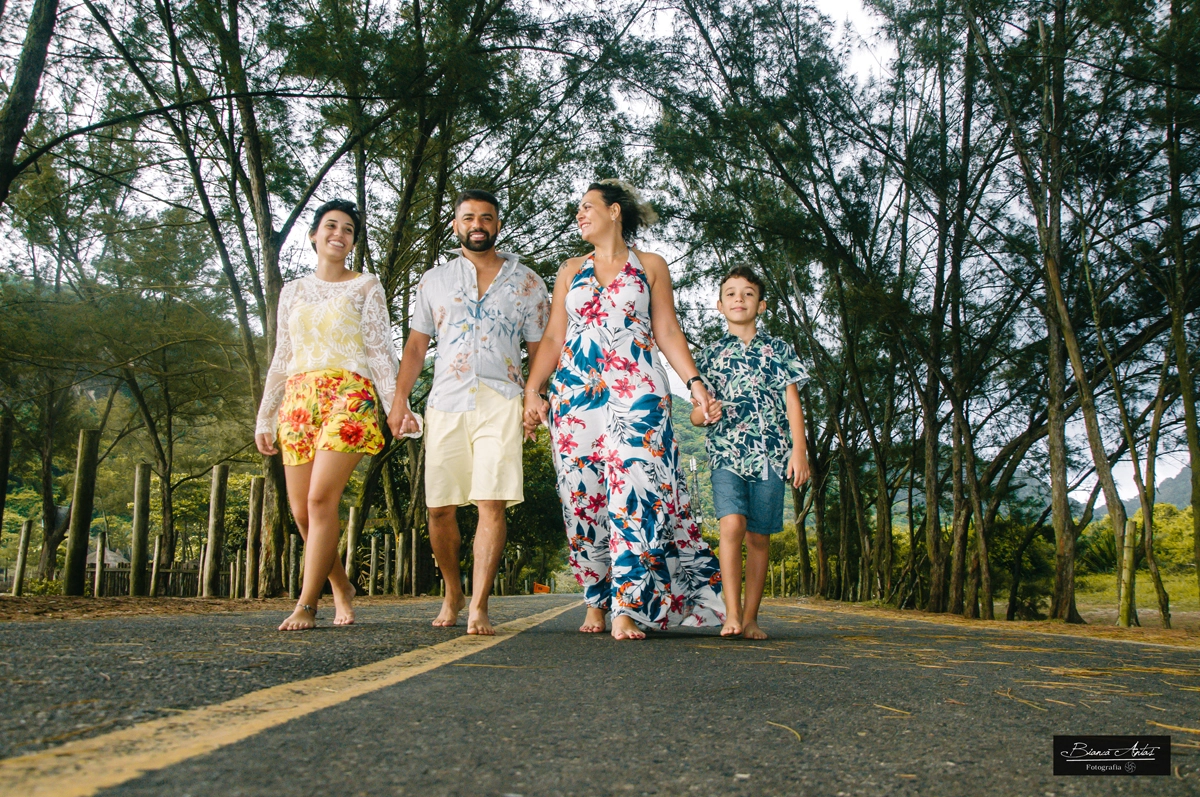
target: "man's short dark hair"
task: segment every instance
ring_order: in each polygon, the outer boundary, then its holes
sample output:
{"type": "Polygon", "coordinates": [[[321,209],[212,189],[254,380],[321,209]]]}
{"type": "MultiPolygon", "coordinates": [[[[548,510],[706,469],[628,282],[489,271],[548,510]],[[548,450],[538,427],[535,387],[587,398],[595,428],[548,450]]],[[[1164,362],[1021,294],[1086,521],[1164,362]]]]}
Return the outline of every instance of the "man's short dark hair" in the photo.
{"type": "Polygon", "coordinates": [[[724,284],[731,279],[736,278],[740,278],[745,280],[756,287],[759,293],[759,301],[765,300],[765,283],[754,270],[745,266],[735,266],[728,271],[722,279],[719,285],[718,294],[719,299],[723,291],[724,284]]]}
{"type": "Polygon", "coordinates": [[[465,189],[457,197],[454,204],[455,213],[464,202],[471,201],[475,201],[486,202],[492,204],[498,217],[500,212],[500,204],[497,198],[490,192],[480,189],[465,189]]]}

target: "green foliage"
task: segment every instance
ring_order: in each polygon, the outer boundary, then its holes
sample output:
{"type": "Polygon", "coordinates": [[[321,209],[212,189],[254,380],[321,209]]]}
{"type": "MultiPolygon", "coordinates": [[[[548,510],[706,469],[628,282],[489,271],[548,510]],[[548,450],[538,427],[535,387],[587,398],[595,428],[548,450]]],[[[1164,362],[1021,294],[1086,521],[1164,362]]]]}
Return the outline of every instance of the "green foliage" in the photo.
{"type": "MultiPolygon", "coordinates": [[[[1177,570],[1195,567],[1193,543],[1192,506],[1182,511],[1171,504],[1160,503],[1154,506],[1154,552],[1159,568],[1177,570]]],[[[1081,573],[1117,573],[1119,560],[1111,517],[1107,516],[1088,525],[1077,542],[1077,570],[1081,573]]],[[[1142,516],[1140,508],[1131,518],[1139,528],[1138,538],[1139,542],[1135,551],[1135,566],[1139,569],[1145,568],[1145,554],[1141,539],[1142,516]]]]}
{"type": "Polygon", "coordinates": [[[51,596],[63,594],[63,582],[60,580],[54,580],[30,579],[27,577],[23,589],[25,595],[34,596],[51,596]]]}

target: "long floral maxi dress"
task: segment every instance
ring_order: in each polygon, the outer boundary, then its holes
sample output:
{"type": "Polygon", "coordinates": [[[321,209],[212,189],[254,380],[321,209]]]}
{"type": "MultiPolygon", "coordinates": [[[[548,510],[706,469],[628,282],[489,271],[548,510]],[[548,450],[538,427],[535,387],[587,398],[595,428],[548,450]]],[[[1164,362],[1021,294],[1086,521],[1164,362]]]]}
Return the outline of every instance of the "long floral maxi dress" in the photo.
{"type": "Polygon", "coordinates": [[[570,548],[569,562],[590,607],[609,608],[614,616],[627,615],[646,627],[721,625],[724,619],[719,566],[692,516],[670,417],[670,396],[665,373],[655,361],[650,319],[650,288],[642,265],[631,250],[629,262],[606,288],[597,281],[590,256],[573,280],[565,301],[569,321],[564,347],[551,386],[551,432],[558,486],[570,548]]]}

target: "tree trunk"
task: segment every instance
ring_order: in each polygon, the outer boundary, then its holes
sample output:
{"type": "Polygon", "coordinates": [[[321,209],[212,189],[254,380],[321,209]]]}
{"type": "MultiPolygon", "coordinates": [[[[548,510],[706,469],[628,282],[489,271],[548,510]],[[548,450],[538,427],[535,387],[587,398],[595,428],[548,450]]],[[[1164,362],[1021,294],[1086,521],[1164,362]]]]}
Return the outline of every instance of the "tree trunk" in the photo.
{"type": "Polygon", "coordinates": [[[966,581],[963,616],[972,619],[980,618],[979,603],[980,571],[980,558],[978,548],[972,550],[968,577],[966,581]]]}
{"type": "Polygon", "coordinates": [[[814,485],[814,522],[817,565],[816,570],[816,594],[825,597],[829,597],[829,568],[828,557],[825,547],[826,511],[827,503],[826,481],[827,473],[814,485]]]}
{"type": "Polygon", "coordinates": [[[962,614],[964,605],[964,587],[967,574],[968,534],[971,510],[965,499],[963,479],[963,458],[962,454],[963,442],[959,418],[956,413],[952,421],[952,469],[951,478],[952,488],[953,516],[951,538],[951,570],[947,611],[954,614],[962,614]]]}
{"type": "Polygon", "coordinates": [[[940,518],[939,430],[938,405],[940,399],[937,377],[931,372],[927,377],[926,397],[922,404],[925,455],[924,490],[926,509],[925,532],[930,572],[930,585],[926,611],[933,613],[946,612],[946,588],[945,559],[942,547],[942,532],[940,518]]]}
{"type": "Polygon", "coordinates": [[[1011,571],[1011,582],[1009,598],[1006,613],[1006,621],[1015,621],[1022,574],[1022,561],[1026,550],[1038,532],[1038,525],[1031,525],[1022,539],[1014,555],[1011,571]]]}
{"type": "MultiPolygon", "coordinates": [[[[1181,90],[1176,85],[1180,68],[1176,53],[1170,52],[1169,68],[1172,85],[1166,89],[1166,151],[1168,167],[1168,191],[1167,206],[1169,250],[1173,273],[1167,302],[1170,310],[1172,342],[1179,381],[1189,459],[1194,548],[1197,584],[1200,589],[1200,422],[1197,417],[1195,392],[1191,373],[1191,359],[1185,327],[1188,295],[1192,280],[1185,243],[1185,230],[1183,188],[1184,155],[1182,137],[1185,124],[1180,117],[1181,90]]],[[[1171,0],[1168,34],[1176,47],[1180,46],[1179,34],[1183,13],[1180,0],[1171,0]]]]}
{"type": "Polygon", "coordinates": [[[0,110],[0,204],[6,201],[17,175],[15,158],[35,106],[49,46],[56,23],[58,0],[35,0],[21,51],[4,106],[0,110]]]}
{"type": "Polygon", "coordinates": [[[795,516],[795,521],[797,536],[799,572],[799,588],[802,595],[811,595],[811,571],[806,524],[809,508],[805,501],[801,490],[793,487],[791,491],[795,516]]]}
{"type": "Polygon", "coordinates": [[[11,457],[11,453],[13,446],[13,425],[14,421],[11,415],[4,413],[0,415],[0,539],[2,539],[4,517],[11,457]]]}
{"type": "Polygon", "coordinates": [[[264,502],[259,587],[260,597],[281,597],[287,587],[286,581],[285,562],[287,551],[287,529],[286,520],[288,513],[286,487],[283,477],[282,456],[262,457],[264,484],[264,502]],[[282,483],[285,489],[280,489],[282,483]]]}

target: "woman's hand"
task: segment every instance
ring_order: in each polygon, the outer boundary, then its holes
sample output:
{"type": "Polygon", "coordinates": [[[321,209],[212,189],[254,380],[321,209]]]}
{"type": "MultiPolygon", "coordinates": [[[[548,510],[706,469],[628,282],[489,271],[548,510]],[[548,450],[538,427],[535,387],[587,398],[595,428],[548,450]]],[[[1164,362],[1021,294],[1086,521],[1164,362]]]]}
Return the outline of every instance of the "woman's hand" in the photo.
{"type": "Polygon", "coordinates": [[[692,401],[694,405],[700,409],[704,416],[705,425],[709,425],[719,420],[721,412],[721,404],[709,392],[702,380],[698,380],[693,383],[691,390],[692,401]]]}
{"type": "Polygon", "coordinates": [[[394,400],[387,418],[387,423],[394,437],[398,439],[407,434],[412,434],[420,431],[420,426],[406,400],[394,400]]]}
{"type": "Polygon", "coordinates": [[[523,422],[525,437],[531,440],[536,439],[538,425],[547,424],[549,406],[548,402],[536,393],[527,391],[524,395],[524,407],[523,422]]]}
{"type": "Polygon", "coordinates": [[[258,451],[264,456],[272,456],[280,453],[275,445],[275,435],[268,433],[259,433],[255,435],[255,441],[258,451]]]}

